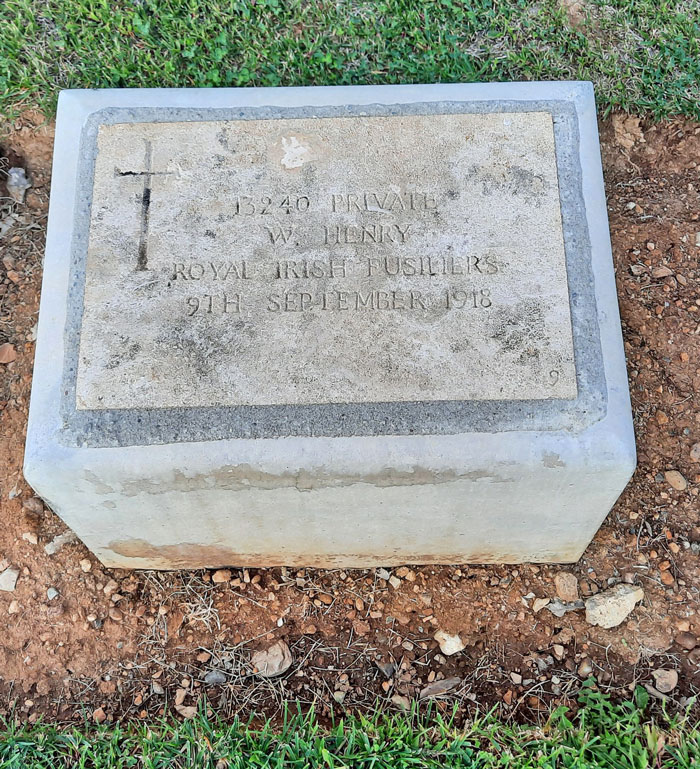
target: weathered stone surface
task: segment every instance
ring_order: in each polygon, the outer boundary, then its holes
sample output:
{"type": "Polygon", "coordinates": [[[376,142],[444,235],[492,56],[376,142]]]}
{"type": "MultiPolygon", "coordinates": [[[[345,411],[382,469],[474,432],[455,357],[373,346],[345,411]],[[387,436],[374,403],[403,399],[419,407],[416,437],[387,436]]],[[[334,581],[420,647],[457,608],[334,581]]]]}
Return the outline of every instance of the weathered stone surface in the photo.
{"type": "MultiPolygon", "coordinates": [[[[174,568],[278,565],[372,567],[422,563],[575,561],[632,473],[636,459],[609,241],[592,90],[584,83],[517,84],[351,88],[64,92],[60,98],[53,186],[25,464],[28,481],[106,565],[130,568],[174,568]]],[[[391,589],[406,589],[397,572],[391,589]]]]}
{"type": "Polygon", "coordinates": [[[618,584],[611,588],[586,599],[585,603],[586,613],[586,621],[590,624],[606,628],[616,627],[624,621],[634,609],[635,605],[644,598],[644,590],[639,586],[627,584],[618,584]]]}
{"type": "Polygon", "coordinates": [[[512,400],[574,398],[577,392],[552,117],[547,111],[513,113],[381,116],[196,122],[126,123],[99,126],[77,381],[78,409],[105,409],[440,400],[512,400]]]}
{"type": "Polygon", "coordinates": [[[251,657],[251,663],[256,674],[263,677],[274,677],[285,673],[291,666],[293,662],[293,658],[290,650],[285,641],[279,640],[266,649],[255,652],[251,657]]]}
{"type": "Polygon", "coordinates": [[[465,645],[458,634],[450,634],[442,630],[438,630],[434,635],[434,639],[438,642],[441,652],[446,655],[450,656],[464,650],[465,645]]]}
{"type": "Polygon", "coordinates": [[[7,568],[0,573],[0,591],[13,592],[15,588],[19,575],[19,569],[7,568]]]}

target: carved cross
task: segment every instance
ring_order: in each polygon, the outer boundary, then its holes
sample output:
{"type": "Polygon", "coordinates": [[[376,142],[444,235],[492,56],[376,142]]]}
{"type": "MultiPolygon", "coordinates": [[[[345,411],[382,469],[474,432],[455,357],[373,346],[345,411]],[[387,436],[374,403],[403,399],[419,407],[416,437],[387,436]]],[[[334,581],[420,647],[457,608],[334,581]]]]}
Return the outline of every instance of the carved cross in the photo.
{"type": "Polygon", "coordinates": [[[143,177],[143,189],[141,197],[141,221],[138,252],[136,266],[136,271],[144,271],[148,269],[148,243],[149,217],[151,201],[152,187],[151,177],[161,175],[172,175],[170,171],[152,171],[153,157],[152,141],[145,139],[145,171],[122,171],[115,168],[115,175],[121,177],[132,176],[143,177]]]}

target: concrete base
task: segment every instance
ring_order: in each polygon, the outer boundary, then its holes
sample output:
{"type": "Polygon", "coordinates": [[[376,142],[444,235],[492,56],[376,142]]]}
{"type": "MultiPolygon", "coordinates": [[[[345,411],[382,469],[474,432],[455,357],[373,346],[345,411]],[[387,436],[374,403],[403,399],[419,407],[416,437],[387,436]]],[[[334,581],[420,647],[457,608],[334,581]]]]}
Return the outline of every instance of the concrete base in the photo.
{"type": "Polygon", "coordinates": [[[355,567],[415,563],[504,562],[571,562],[578,559],[632,474],[636,460],[625,365],[610,248],[592,88],[587,83],[528,83],[516,84],[267,89],[66,91],[60,98],[46,258],[25,464],[25,478],[107,567],[171,569],[233,565],[355,567]],[[90,203],[84,163],[95,122],[170,120],[173,109],[193,120],[223,119],[245,109],[370,109],[374,112],[429,104],[444,110],[472,109],[551,110],[555,117],[555,135],[576,367],[577,398],[559,399],[433,403],[300,406],[293,410],[254,412],[246,408],[80,410],[75,406],[75,384],[90,203]]]}

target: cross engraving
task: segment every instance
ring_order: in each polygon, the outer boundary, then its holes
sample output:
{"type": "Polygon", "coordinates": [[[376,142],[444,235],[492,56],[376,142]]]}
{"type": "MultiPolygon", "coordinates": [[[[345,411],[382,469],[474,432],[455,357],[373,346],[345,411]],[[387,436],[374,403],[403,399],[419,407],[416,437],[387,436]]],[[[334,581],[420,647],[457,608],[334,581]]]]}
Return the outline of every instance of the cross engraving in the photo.
{"type": "Polygon", "coordinates": [[[144,140],[145,146],[145,171],[121,171],[115,167],[115,176],[122,177],[132,176],[143,177],[143,189],[141,197],[141,219],[136,271],[144,271],[148,269],[148,240],[149,222],[152,188],[151,176],[171,175],[172,172],[152,170],[153,160],[153,149],[151,140],[144,140]]]}

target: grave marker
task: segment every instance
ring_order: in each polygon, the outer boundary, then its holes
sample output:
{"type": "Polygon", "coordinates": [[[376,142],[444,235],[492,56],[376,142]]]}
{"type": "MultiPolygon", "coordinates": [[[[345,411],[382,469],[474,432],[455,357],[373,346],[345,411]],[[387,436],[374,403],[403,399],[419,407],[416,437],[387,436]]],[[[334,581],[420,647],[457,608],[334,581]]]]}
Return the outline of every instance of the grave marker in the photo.
{"type": "Polygon", "coordinates": [[[61,94],[45,273],[25,472],[34,487],[107,565],[156,568],[284,564],[361,566],[410,562],[576,560],[630,476],[635,458],[591,88],[583,83],[167,91],[74,91],[61,94]]]}

